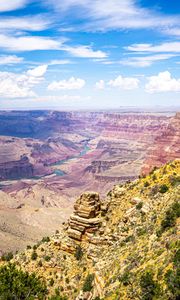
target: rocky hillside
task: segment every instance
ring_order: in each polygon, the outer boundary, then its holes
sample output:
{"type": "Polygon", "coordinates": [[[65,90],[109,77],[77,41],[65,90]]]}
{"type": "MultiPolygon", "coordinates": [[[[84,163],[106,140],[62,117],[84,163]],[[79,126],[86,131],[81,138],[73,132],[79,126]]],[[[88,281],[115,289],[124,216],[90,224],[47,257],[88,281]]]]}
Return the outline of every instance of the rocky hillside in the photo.
{"type": "Polygon", "coordinates": [[[175,160],[158,169],[154,169],[150,174],[135,181],[121,185],[117,185],[110,191],[105,199],[101,199],[97,193],[84,193],[77,200],[74,206],[74,211],[68,222],[64,224],[64,229],[58,232],[51,238],[47,237],[36,245],[27,247],[24,252],[16,254],[12,261],[29,272],[34,271],[46,281],[49,295],[56,294],[66,295],[67,299],[86,300],[96,299],[113,300],[122,299],[126,300],[133,299],[149,300],[154,299],[179,299],[180,295],[179,284],[179,275],[180,253],[178,236],[180,225],[180,175],[180,160],[175,160]]]}

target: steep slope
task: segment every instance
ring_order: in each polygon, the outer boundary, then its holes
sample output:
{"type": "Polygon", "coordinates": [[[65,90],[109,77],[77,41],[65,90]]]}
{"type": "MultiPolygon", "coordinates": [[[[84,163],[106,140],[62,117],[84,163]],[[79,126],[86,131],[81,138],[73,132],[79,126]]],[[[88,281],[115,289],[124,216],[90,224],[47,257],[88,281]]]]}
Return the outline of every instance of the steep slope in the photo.
{"type": "Polygon", "coordinates": [[[23,268],[30,272],[34,271],[46,280],[50,294],[58,289],[70,299],[104,299],[108,300],[127,299],[166,299],[179,299],[180,293],[178,280],[179,264],[179,242],[178,237],[180,221],[180,176],[180,161],[176,160],[153,172],[147,176],[123,185],[116,185],[108,194],[106,198],[102,201],[97,193],[85,193],[78,198],[74,207],[74,212],[67,224],[64,224],[64,229],[49,239],[44,239],[31,249],[16,255],[13,260],[23,268]]]}

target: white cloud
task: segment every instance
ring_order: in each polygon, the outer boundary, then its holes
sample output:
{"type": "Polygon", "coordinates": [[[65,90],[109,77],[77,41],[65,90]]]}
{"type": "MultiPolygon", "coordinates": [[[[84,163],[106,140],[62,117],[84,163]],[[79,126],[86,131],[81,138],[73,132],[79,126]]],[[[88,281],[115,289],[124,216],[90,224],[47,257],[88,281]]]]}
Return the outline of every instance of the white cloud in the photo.
{"type": "Polygon", "coordinates": [[[166,34],[175,36],[179,37],[180,35],[180,27],[173,27],[175,28],[165,29],[164,31],[166,34]]]}
{"type": "Polygon", "coordinates": [[[105,84],[104,80],[98,80],[100,81],[96,82],[95,86],[96,88],[101,90],[105,88],[105,84]]]}
{"type": "Polygon", "coordinates": [[[102,0],[66,0],[62,1],[52,0],[46,0],[50,5],[54,5],[55,9],[64,13],[69,10],[72,14],[78,11],[78,20],[82,14],[82,19],[85,20],[84,15],[87,20],[80,25],[80,29],[84,29],[89,30],[96,31],[100,30],[103,31],[115,29],[133,28],[134,29],[144,28],[157,29],[161,30],[168,27],[171,28],[179,24],[179,17],[163,15],[159,13],[159,14],[153,10],[140,7],[135,0],[107,0],[102,3],[102,0]]]}
{"type": "Polygon", "coordinates": [[[48,65],[64,65],[69,64],[72,62],[69,60],[51,60],[48,65]]]}
{"type": "Polygon", "coordinates": [[[54,81],[50,84],[48,86],[48,90],[52,90],[50,91],[57,90],[77,90],[83,88],[85,84],[85,80],[78,78],[71,77],[71,78],[67,79],[69,80],[54,81]]]}
{"type": "Polygon", "coordinates": [[[48,66],[46,65],[43,65],[39,66],[33,69],[27,71],[27,75],[34,77],[40,78],[41,77],[46,73],[47,69],[48,66]]]}
{"type": "Polygon", "coordinates": [[[115,87],[126,90],[131,90],[135,89],[139,87],[139,79],[132,77],[122,77],[120,74],[116,79],[112,80],[111,79],[108,83],[109,86],[114,87],[115,87]]]}
{"type": "Polygon", "coordinates": [[[10,11],[18,9],[24,7],[28,1],[26,0],[0,0],[0,12],[10,11]]]}
{"type": "Polygon", "coordinates": [[[21,63],[21,62],[25,59],[21,57],[17,57],[16,55],[6,55],[8,56],[3,55],[1,56],[0,57],[0,65],[9,65],[21,63]]]}
{"type": "Polygon", "coordinates": [[[62,44],[65,40],[60,40],[58,41],[48,38],[36,36],[25,36],[15,37],[11,35],[6,35],[0,34],[0,48],[2,48],[11,51],[25,51],[44,50],[56,50],[61,49],[62,44]]]}
{"type": "Polygon", "coordinates": [[[131,57],[127,59],[122,60],[121,59],[120,64],[135,67],[146,67],[150,66],[155,62],[163,60],[166,60],[176,56],[177,55],[171,54],[158,54],[154,55],[137,57],[131,57]]]}
{"type": "Polygon", "coordinates": [[[160,72],[158,75],[149,77],[149,81],[146,85],[146,91],[150,93],[161,92],[180,92],[180,78],[178,79],[173,78],[171,77],[171,73],[168,71],[163,71],[165,72],[160,72]]]}
{"type": "Polygon", "coordinates": [[[159,45],[145,44],[134,44],[125,48],[126,49],[130,51],[139,52],[163,52],[168,53],[166,52],[176,53],[180,53],[180,42],[167,42],[159,45]]]}
{"type": "Polygon", "coordinates": [[[104,52],[100,50],[95,51],[89,46],[82,46],[70,47],[66,46],[68,47],[64,47],[64,51],[65,50],[74,56],[84,58],[106,58],[107,56],[108,55],[104,52]]]}
{"type": "Polygon", "coordinates": [[[44,75],[47,69],[47,66],[43,65],[45,66],[39,66],[22,74],[13,73],[9,72],[0,72],[0,97],[7,98],[18,98],[35,97],[36,95],[32,89],[33,87],[43,81],[44,79],[43,75],[44,75]]]}
{"type": "Polygon", "coordinates": [[[48,18],[44,16],[37,15],[35,16],[29,16],[18,18],[20,17],[1,17],[0,22],[0,29],[1,31],[8,30],[22,30],[35,31],[39,31],[43,30],[47,28],[51,22],[52,21],[48,18]]]}

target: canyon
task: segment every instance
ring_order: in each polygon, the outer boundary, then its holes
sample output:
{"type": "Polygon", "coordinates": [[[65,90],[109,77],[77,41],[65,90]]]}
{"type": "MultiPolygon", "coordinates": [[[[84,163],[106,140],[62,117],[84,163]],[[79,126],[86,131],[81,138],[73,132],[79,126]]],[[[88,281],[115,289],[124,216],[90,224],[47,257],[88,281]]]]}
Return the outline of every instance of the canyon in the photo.
{"type": "Polygon", "coordinates": [[[43,236],[54,232],[72,213],[75,200],[79,194],[88,191],[96,191],[104,198],[107,192],[114,184],[136,179],[153,168],[175,158],[180,158],[179,146],[180,142],[180,114],[168,113],[136,112],[78,112],[42,111],[0,111],[0,118],[0,232],[1,240],[0,251],[21,249],[26,244],[33,243],[43,236]]]}

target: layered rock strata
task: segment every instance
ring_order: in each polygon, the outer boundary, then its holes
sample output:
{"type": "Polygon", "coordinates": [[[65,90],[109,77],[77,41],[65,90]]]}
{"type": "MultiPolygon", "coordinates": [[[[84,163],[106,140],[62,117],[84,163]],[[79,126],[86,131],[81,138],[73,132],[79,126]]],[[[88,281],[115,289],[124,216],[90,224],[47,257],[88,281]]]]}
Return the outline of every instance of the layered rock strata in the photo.
{"type": "Polygon", "coordinates": [[[101,211],[101,204],[100,200],[99,195],[98,193],[87,193],[89,192],[82,194],[77,200],[74,206],[74,213],[70,216],[68,232],[68,236],[73,239],[80,241],[84,238],[82,237],[88,236],[88,234],[92,234],[97,231],[101,223],[100,213],[101,211]]]}

